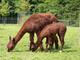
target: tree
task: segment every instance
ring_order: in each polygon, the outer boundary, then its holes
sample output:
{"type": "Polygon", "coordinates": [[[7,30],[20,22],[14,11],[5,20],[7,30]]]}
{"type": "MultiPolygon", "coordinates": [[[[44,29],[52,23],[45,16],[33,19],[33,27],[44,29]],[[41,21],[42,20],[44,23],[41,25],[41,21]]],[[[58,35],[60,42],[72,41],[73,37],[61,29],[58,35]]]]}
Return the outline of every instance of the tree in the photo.
{"type": "Polygon", "coordinates": [[[9,13],[10,5],[9,7],[8,1],[2,0],[2,2],[0,4],[0,15],[3,16],[7,16],[9,13]]]}
{"type": "Polygon", "coordinates": [[[29,7],[29,3],[25,0],[16,0],[14,1],[15,5],[14,8],[15,6],[15,13],[20,13],[27,12],[27,11],[29,7]]]}
{"type": "Polygon", "coordinates": [[[37,9],[38,4],[44,3],[44,0],[27,0],[30,4],[29,12],[32,14],[32,13],[36,13],[37,12],[36,8],[37,9]]]}

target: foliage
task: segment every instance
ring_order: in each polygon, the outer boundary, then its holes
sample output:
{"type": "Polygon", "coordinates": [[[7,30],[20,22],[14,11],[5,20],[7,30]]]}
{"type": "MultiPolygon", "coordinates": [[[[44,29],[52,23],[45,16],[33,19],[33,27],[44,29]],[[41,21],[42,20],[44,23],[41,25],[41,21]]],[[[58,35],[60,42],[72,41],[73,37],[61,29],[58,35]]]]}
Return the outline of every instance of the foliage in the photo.
{"type": "Polygon", "coordinates": [[[80,14],[79,12],[80,10],[80,0],[46,0],[42,3],[40,3],[36,6],[35,11],[38,12],[52,12],[53,14],[57,14],[60,19],[69,19],[74,20],[78,18],[78,14],[80,14]]]}
{"type": "Polygon", "coordinates": [[[8,1],[2,0],[0,4],[0,15],[5,16],[7,16],[9,14],[9,10],[10,6],[9,7],[8,1]]]}
{"type": "Polygon", "coordinates": [[[80,0],[2,0],[2,2],[0,4],[0,14],[2,15],[6,15],[11,12],[20,13],[22,13],[27,12],[32,14],[33,13],[40,13],[45,12],[43,13],[50,12],[57,15],[59,19],[64,19],[68,20],[66,19],[77,20],[78,19],[80,12],[80,0]],[[6,1],[8,2],[5,2],[6,1]]]}
{"type": "Polygon", "coordinates": [[[14,4],[15,2],[15,12],[18,13],[22,13],[27,11],[29,7],[29,3],[25,0],[15,0],[14,4]]]}

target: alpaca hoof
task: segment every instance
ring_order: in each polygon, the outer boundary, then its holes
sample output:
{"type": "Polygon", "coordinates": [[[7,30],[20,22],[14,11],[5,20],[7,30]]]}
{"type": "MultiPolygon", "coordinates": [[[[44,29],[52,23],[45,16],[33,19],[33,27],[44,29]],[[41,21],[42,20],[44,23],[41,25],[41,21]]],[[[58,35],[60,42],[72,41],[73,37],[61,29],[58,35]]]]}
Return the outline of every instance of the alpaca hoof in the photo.
{"type": "Polygon", "coordinates": [[[51,48],[48,48],[49,51],[51,48]]]}
{"type": "Polygon", "coordinates": [[[31,48],[28,49],[31,50],[31,48]]]}
{"type": "Polygon", "coordinates": [[[7,50],[7,52],[10,52],[10,50],[7,50]]]}
{"type": "Polygon", "coordinates": [[[56,47],[54,48],[58,50],[58,47],[56,47]]]}
{"type": "Polygon", "coordinates": [[[35,50],[34,48],[31,49],[33,53],[35,50]]]}
{"type": "Polygon", "coordinates": [[[44,51],[43,47],[42,49],[41,47],[41,51],[44,51]]]}

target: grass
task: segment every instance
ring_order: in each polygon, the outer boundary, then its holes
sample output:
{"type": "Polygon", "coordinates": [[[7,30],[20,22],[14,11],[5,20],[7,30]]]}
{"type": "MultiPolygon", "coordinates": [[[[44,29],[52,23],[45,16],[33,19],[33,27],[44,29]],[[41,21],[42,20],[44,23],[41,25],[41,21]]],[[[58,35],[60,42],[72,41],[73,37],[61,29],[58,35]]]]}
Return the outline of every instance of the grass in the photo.
{"type": "MultiPolygon", "coordinates": [[[[14,25],[6,24],[4,25],[0,24],[0,60],[80,60],[80,38],[79,40],[80,34],[78,30],[80,29],[77,27],[68,27],[67,32],[65,38],[65,42],[64,49],[62,53],[59,52],[59,50],[54,50],[51,52],[47,52],[43,51],[43,52],[38,51],[34,52],[29,51],[29,34],[28,33],[24,35],[24,37],[20,40],[15,49],[11,52],[7,52],[7,50],[6,46],[9,40],[9,36],[15,36],[16,34],[19,30],[21,26],[22,25],[16,25],[12,24],[14,25]]],[[[36,35],[35,38],[36,40],[36,35]]]]}

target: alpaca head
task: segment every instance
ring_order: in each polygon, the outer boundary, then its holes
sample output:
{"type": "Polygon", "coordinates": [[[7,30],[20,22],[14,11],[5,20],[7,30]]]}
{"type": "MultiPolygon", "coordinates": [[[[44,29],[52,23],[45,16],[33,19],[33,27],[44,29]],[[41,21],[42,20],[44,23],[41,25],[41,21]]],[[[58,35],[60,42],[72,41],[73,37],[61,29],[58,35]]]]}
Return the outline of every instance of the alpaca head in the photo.
{"type": "Polygon", "coordinates": [[[15,38],[13,38],[9,37],[9,43],[7,45],[8,51],[7,49],[8,52],[12,51],[15,47],[16,43],[15,45],[15,38]]]}

